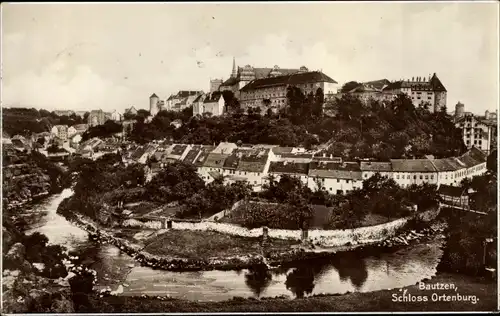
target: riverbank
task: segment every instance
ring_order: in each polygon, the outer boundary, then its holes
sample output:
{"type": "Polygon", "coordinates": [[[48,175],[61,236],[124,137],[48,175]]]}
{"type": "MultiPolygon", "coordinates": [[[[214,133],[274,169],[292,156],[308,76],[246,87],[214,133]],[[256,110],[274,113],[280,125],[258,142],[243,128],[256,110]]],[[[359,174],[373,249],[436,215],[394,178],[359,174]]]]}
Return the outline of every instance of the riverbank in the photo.
{"type": "Polygon", "coordinates": [[[418,284],[405,287],[401,289],[386,290],[364,293],[350,293],[335,295],[316,296],[291,300],[286,298],[250,299],[236,298],[232,300],[217,302],[195,302],[184,300],[144,296],[140,297],[115,296],[101,297],[97,295],[89,296],[89,305],[76,311],[81,313],[132,312],[269,312],[322,312],[326,311],[335,312],[373,312],[382,311],[387,312],[410,311],[493,311],[497,309],[497,290],[496,283],[477,278],[457,274],[441,273],[423,283],[427,284],[453,284],[458,290],[438,290],[424,291],[420,290],[418,284]],[[475,305],[472,300],[464,301],[433,301],[432,293],[451,295],[461,294],[459,295],[470,298],[469,294],[475,297],[475,305]],[[413,302],[395,301],[405,293],[406,297],[419,295],[428,297],[427,301],[413,302]]]}
{"type": "MultiPolygon", "coordinates": [[[[79,215],[72,213],[64,216],[75,225],[88,232],[90,238],[97,242],[111,244],[132,257],[143,266],[170,271],[192,271],[215,270],[240,270],[262,265],[273,267],[293,262],[329,257],[337,253],[353,251],[367,253],[380,253],[388,250],[438,238],[442,239],[445,226],[441,223],[437,223],[417,231],[408,231],[386,240],[367,244],[355,244],[332,248],[318,248],[313,245],[304,244],[293,247],[284,247],[263,249],[262,253],[248,253],[232,255],[223,257],[218,253],[208,254],[203,258],[198,257],[172,256],[172,253],[181,254],[178,250],[179,244],[175,245],[171,239],[169,243],[162,243],[162,255],[149,253],[143,246],[126,239],[117,237],[114,233],[79,215]],[[176,249],[170,249],[170,245],[176,249]]],[[[170,231],[174,234],[182,233],[182,231],[162,230],[165,234],[170,231]]],[[[185,249],[191,245],[182,244],[185,249]]],[[[186,232],[192,235],[193,232],[186,232]]]]}

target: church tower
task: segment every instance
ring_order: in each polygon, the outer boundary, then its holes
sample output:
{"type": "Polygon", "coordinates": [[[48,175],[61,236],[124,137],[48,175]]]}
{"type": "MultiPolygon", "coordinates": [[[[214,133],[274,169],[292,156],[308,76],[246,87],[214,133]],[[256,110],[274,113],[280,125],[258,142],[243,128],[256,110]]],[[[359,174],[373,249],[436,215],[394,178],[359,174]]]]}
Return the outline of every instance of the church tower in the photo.
{"type": "Polygon", "coordinates": [[[233,59],[233,65],[232,70],[231,77],[236,78],[237,76],[237,70],[234,56],[233,59]]]}

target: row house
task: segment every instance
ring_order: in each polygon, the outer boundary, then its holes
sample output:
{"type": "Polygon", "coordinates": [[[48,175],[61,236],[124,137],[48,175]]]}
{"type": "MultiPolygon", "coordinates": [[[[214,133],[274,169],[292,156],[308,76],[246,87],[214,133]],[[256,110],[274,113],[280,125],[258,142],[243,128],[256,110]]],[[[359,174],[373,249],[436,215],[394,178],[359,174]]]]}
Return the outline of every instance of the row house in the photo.
{"type": "Polygon", "coordinates": [[[278,161],[274,161],[270,163],[269,172],[270,176],[274,177],[275,181],[280,181],[281,177],[285,175],[299,179],[304,185],[308,186],[308,181],[309,163],[298,162],[278,161]]]}
{"type": "Polygon", "coordinates": [[[466,165],[461,161],[458,158],[452,157],[448,158],[440,159],[430,159],[431,162],[434,166],[438,174],[437,184],[438,186],[445,185],[458,185],[461,180],[460,174],[464,173],[465,168],[466,170],[466,165]]]}
{"type": "Polygon", "coordinates": [[[320,187],[331,194],[343,194],[353,190],[362,188],[362,174],[359,163],[353,162],[346,162],[340,163],[330,162],[314,161],[309,164],[308,181],[308,187],[312,190],[316,190],[320,187]]]}
{"type": "Polygon", "coordinates": [[[369,178],[378,173],[382,176],[389,177],[387,178],[392,178],[392,166],[390,162],[381,162],[363,161],[360,163],[360,167],[362,174],[363,181],[364,180],[369,179],[369,178]]]}
{"type": "Polygon", "coordinates": [[[424,183],[437,184],[438,180],[438,176],[437,171],[432,163],[429,159],[391,159],[392,170],[393,178],[401,187],[407,187],[413,184],[420,185],[424,183]]]}

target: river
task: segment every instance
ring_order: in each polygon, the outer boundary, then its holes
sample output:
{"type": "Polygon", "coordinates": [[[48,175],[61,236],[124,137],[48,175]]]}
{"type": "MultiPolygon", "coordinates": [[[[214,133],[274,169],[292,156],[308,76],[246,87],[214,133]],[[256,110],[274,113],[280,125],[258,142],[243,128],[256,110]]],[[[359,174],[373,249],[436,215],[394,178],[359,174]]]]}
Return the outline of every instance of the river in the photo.
{"type": "Polygon", "coordinates": [[[61,193],[50,197],[22,213],[28,216],[38,214],[29,226],[28,234],[37,231],[46,235],[49,239],[49,243],[64,245],[71,250],[77,251],[86,264],[97,271],[99,288],[123,289],[122,295],[155,295],[201,301],[218,301],[230,299],[236,296],[243,297],[265,297],[286,296],[292,298],[324,293],[329,294],[342,294],[348,292],[365,292],[404,287],[435,275],[437,266],[442,254],[440,241],[428,242],[373,256],[363,256],[353,253],[344,253],[327,260],[317,260],[280,267],[271,271],[261,270],[180,272],[163,271],[141,266],[130,257],[112,245],[101,245],[88,239],[88,234],[56,213],[57,207],[62,200],[73,193],[69,188],[61,193]]]}

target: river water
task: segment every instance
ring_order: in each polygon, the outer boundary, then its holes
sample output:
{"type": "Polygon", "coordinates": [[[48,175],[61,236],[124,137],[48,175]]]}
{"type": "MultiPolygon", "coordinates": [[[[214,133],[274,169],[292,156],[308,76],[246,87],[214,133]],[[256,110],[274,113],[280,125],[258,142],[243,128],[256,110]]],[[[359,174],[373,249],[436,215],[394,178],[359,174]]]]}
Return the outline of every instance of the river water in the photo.
{"type": "Polygon", "coordinates": [[[410,246],[406,248],[380,254],[376,256],[363,256],[353,253],[344,253],[327,260],[317,260],[283,266],[269,271],[258,269],[231,271],[169,272],[140,266],[132,258],[111,245],[101,245],[88,239],[88,234],[72,224],[56,213],[57,207],[62,200],[73,193],[69,188],[61,193],[53,196],[25,211],[25,215],[38,214],[29,227],[28,234],[37,231],[46,235],[51,243],[64,245],[71,250],[77,251],[84,262],[97,271],[99,288],[108,287],[114,290],[118,288],[124,291],[119,295],[155,295],[202,301],[217,301],[230,299],[236,296],[260,298],[264,297],[285,296],[292,298],[324,293],[333,294],[342,294],[348,292],[365,292],[403,287],[414,284],[422,279],[433,277],[442,254],[440,247],[441,242],[437,241],[410,246]]]}

